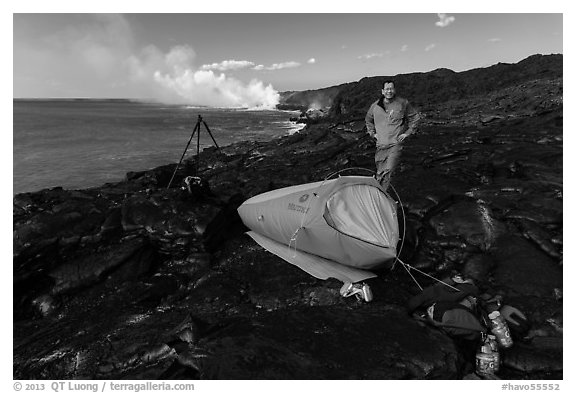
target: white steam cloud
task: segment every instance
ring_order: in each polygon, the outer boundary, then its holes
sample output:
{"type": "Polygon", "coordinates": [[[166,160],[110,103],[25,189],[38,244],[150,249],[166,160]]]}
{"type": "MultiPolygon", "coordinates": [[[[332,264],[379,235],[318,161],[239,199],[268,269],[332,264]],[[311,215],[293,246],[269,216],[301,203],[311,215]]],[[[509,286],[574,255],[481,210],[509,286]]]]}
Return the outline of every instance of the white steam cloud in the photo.
{"type": "Polygon", "coordinates": [[[441,13],[437,13],[439,19],[435,24],[436,26],[441,27],[446,27],[453,23],[455,21],[455,17],[453,16],[448,16],[447,14],[441,13]]]}
{"type": "Polygon", "coordinates": [[[436,44],[432,43],[433,44],[428,44],[430,45],[426,46],[424,50],[427,52],[433,50],[436,46],[436,44]]]}
{"type": "Polygon", "coordinates": [[[227,78],[225,74],[216,75],[213,71],[201,71],[187,72],[176,74],[163,74],[157,71],[153,76],[157,83],[175,94],[186,102],[194,104],[199,104],[218,107],[270,108],[274,107],[279,102],[279,95],[270,85],[266,86],[260,81],[254,79],[246,85],[233,78],[227,78]]]}
{"type": "Polygon", "coordinates": [[[194,63],[196,55],[192,48],[188,46],[177,46],[172,48],[169,53],[164,54],[151,45],[145,49],[140,56],[132,56],[129,60],[129,64],[133,78],[144,83],[153,83],[154,96],[165,102],[186,103],[194,105],[204,105],[218,107],[273,108],[279,101],[279,95],[272,86],[255,79],[246,84],[223,73],[216,74],[213,70],[229,70],[249,67],[251,62],[231,60],[195,68],[194,63]]]}

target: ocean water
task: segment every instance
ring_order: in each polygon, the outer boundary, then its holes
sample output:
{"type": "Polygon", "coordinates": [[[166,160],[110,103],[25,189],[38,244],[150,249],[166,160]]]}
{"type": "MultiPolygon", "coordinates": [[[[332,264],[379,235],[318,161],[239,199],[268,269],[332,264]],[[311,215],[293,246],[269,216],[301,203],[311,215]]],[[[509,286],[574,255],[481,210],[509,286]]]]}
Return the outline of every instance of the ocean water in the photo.
{"type": "MultiPolygon", "coordinates": [[[[267,110],[223,109],[137,102],[126,100],[13,100],[13,194],[60,186],[66,189],[82,189],[122,180],[127,172],[145,170],[162,165],[179,162],[200,114],[220,147],[244,140],[265,141],[297,131],[301,126],[289,121],[294,112],[267,110]]],[[[215,144],[202,123],[200,135],[200,150],[215,144]]],[[[196,155],[196,134],[187,151],[186,158],[196,155]]]]}

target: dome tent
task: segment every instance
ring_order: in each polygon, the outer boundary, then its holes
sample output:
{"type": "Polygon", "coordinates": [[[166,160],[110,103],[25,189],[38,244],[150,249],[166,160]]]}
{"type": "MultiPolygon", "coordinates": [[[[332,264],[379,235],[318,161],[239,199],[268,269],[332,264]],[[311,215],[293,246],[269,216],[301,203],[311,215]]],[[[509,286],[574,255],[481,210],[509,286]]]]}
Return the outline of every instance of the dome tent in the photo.
{"type": "Polygon", "coordinates": [[[369,269],[391,267],[396,257],[396,247],[399,237],[396,204],[373,177],[361,176],[342,176],[333,179],[283,188],[255,196],[244,202],[238,209],[239,215],[246,226],[252,230],[248,234],[263,247],[314,276],[321,279],[332,277],[344,282],[357,282],[376,276],[369,269]]]}

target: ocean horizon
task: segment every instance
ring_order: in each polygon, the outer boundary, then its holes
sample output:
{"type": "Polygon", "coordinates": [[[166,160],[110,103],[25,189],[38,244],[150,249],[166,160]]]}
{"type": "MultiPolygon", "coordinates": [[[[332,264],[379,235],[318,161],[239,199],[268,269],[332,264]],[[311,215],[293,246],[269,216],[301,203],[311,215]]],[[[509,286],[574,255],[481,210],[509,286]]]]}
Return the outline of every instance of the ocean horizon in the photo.
{"type": "MultiPolygon", "coordinates": [[[[52,99],[14,98],[13,103],[13,194],[38,191],[47,188],[81,189],[100,186],[106,183],[122,181],[127,172],[148,170],[159,166],[178,162],[184,151],[200,115],[209,128],[210,134],[202,122],[200,129],[200,150],[214,145],[210,132],[220,148],[241,141],[266,141],[296,132],[304,126],[289,120],[296,112],[271,109],[239,108],[218,108],[177,104],[167,104],[128,99],[59,98],[52,99]]],[[[186,158],[193,157],[196,153],[197,140],[195,135],[187,151],[186,158]]]]}

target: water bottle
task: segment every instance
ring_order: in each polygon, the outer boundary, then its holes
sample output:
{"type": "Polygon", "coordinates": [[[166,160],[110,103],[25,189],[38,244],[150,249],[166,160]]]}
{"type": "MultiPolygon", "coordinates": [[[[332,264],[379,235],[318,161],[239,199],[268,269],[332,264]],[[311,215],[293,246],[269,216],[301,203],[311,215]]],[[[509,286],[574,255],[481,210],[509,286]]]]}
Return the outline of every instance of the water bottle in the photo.
{"type": "Polygon", "coordinates": [[[486,341],[481,345],[476,354],[476,370],[477,374],[482,375],[494,375],[496,370],[496,360],[493,352],[489,343],[486,341]]]}
{"type": "Polygon", "coordinates": [[[502,317],[498,311],[494,311],[488,315],[491,322],[491,330],[495,337],[499,345],[504,348],[508,348],[512,346],[513,342],[512,337],[511,339],[510,331],[506,322],[502,317]]]}
{"type": "Polygon", "coordinates": [[[498,343],[495,336],[493,335],[487,335],[487,342],[491,349],[494,360],[494,372],[498,372],[500,368],[501,361],[500,354],[498,350],[498,343]]]}
{"type": "Polygon", "coordinates": [[[371,302],[373,299],[373,295],[371,290],[368,284],[364,283],[363,282],[362,289],[362,295],[363,299],[367,302],[371,302]]]}

